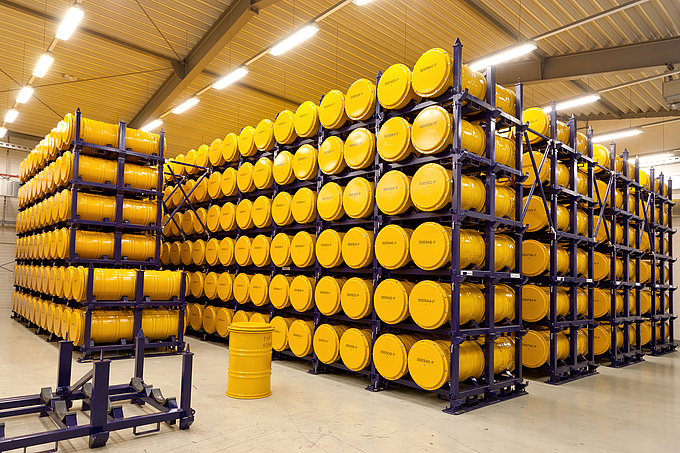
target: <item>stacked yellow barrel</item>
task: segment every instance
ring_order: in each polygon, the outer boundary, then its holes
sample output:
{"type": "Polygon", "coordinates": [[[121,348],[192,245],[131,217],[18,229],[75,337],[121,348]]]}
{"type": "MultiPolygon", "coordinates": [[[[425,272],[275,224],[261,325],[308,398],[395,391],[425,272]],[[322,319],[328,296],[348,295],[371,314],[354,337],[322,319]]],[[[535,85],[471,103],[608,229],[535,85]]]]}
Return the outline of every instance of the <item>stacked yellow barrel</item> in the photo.
{"type": "MultiPolygon", "coordinates": [[[[117,198],[113,194],[119,182],[129,189],[138,189],[147,194],[158,189],[159,169],[153,159],[125,162],[123,170],[124,181],[118,181],[118,164],[117,159],[94,157],[92,145],[99,147],[97,154],[112,157],[119,145],[119,126],[68,114],[36,147],[20,165],[19,213],[17,220],[16,260],[14,279],[13,312],[56,337],[67,338],[81,346],[88,341],[84,336],[86,317],[85,307],[89,267],[68,265],[77,259],[84,265],[88,259],[114,262],[116,241],[120,241],[120,261],[144,262],[154,267],[156,254],[156,235],[145,232],[144,228],[156,225],[158,204],[152,197],[121,198],[122,206],[117,206],[117,198]],[[118,221],[131,226],[141,226],[139,230],[130,229],[118,236],[104,225],[118,221]],[[82,222],[102,222],[104,227],[97,230],[77,229],[72,222],[75,218],[82,222]],[[75,207],[72,192],[76,176],[80,180],[75,207]],[[108,186],[103,195],[88,189],[108,186]],[[79,117],[80,137],[75,137],[76,122],[79,117]],[[122,219],[115,219],[121,207],[122,219]],[[76,141],[78,166],[74,145],[76,141]]],[[[91,341],[96,345],[133,340],[134,312],[129,309],[93,309],[91,316],[91,341]]],[[[93,296],[99,301],[135,301],[137,270],[119,268],[111,269],[93,268],[93,296]]],[[[142,327],[149,340],[163,340],[178,334],[179,312],[173,306],[155,309],[144,309],[142,317],[142,327]]],[[[165,271],[144,271],[143,296],[156,300],[169,300],[179,296],[181,273],[165,271]]],[[[125,148],[138,154],[160,155],[160,135],[126,128],[125,148]]]]}

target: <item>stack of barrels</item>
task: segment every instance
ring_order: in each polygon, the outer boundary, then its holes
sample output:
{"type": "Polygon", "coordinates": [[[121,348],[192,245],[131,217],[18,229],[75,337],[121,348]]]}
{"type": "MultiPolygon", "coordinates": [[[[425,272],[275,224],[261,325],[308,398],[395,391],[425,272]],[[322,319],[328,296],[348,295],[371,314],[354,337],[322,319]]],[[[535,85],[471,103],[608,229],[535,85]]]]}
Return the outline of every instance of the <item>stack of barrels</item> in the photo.
{"type": "MultiPolygon", "coordinates": [[[[135,301],[138,273],[133,269],[113,268],[116,248],[121,249],[117,264],[126,261],[142,262],[156,268],[156,236],[153,231],[157,221],[158,202],[152,196],[127,193],[117,199],[118,171],[117,152],[110,153],[113,158],[94,157],[95,150],[87,145],[100,147],[98,154],[103,155],[101,147],[113,151],[118,149],[120,135],[119,126],[68,114],[36,147],[20,165],[21,185],[18,198],[17,236],[15,254],[17,261],[14,276],[15,289],[12,308],[17,315],[56,337],[73,340],[76,345],[114,343],[133,340],[134,312],[130,309],[95,309],[92,313],[89,339],[84,338],[89,267],[88,260],[96,260],[98,267],[94,268],[92,296],[99,301],[135,301]],[[125,233],[117,234],[116,223],[138,228],[126,228],[125,233]],[[80,118],[80,137],[75,137],[76,121],[80,118]],[[73,184],[76,174],[82,183],[73,184]],[[76,203],[73,196],[73,190],[78,190],[76,203]],[[98,225],[90,230],[88,223],[98,225]]],[[[142,327],[149,340],[162,340],[178,334],[179,314],[177,309],[158,308],[143,310],[142,327]]],[[[179,295],[181,274],[176,272],[144,271],[143,296],[156,300],[169,300],[179,295]]],[[[158,190],[158,164],[125,161],[123,186],[150,194],[158,190]]],[[[125,129],[125,148],[138,154],[158,155],[160,151],[160,136],[131,129],[125,129]]]]}

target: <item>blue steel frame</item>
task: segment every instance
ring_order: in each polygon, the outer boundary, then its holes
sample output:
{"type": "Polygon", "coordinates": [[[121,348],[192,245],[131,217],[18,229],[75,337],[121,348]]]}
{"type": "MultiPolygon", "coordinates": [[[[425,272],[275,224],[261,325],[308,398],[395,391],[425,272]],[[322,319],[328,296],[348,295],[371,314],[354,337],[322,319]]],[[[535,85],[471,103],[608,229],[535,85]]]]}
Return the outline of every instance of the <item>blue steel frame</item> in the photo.
{"type": "MultiPolygon", "coordinates": [[[[549,232],[526,233],[529,239],[546,240],[550,242],[550,266],[548,275],[530,279],[538,283],[547,284],[550,289],[549,314],[546,320],[532,324],[538,327],[547,327],[550,333],[550,357],[548,363],[538,370],[549,374],[548,383],[557,385],[597,374],[593,348],[594,338],[593,303],[594,299],[593,256],[595,242],[593,238],[594,222],[593,212],[595,203],[593,197],[594,176],[592,154],[592,127],[587,130],[587,155],[580,153],[577,149],[577,124],[573,115],[568,124],[570,134],[569,143],[563,143],[557,140],[557,120],[554,101],[550,116],[550,136],[545,136],[528,128],[524,134],[534,174],[539,175],[546,164],[550,167],[550,178],[545,187],[536,177],[530,189],[523,212],[527,211],[529,201],[537,188],[548,220],[549,232]],[[557,334],[568,329],[570,347],[570,351],[577,351],[577,337],[576,330],[587,329],[588,352],[582,356],[570,353],[566,359],[557,360],[557,334]],[[569,275],[557,275],[557,248],[559,243],[566,245],[570,258],[569,275]],[[557,316],[557,291],[560,286],[568,288],[570,304],[568,316],[557,316]],[[558,202],[567,205],[570,213],[570,224],[569,231],[556,230],[558,202]],[[540,164],[536,162],[528,136],[529,131],[540,137],[546,145],[540,164]],[[587,287],[588,306],[586,316],[579,317],[577,311],[577,287],[587,287]],[[577,234],[577,209],[581,204],[588,217],[588,237],[577,234]],[[579,164],[586,167],[588,183],[586,196],[579,194],[577,190],[577,175],[579,164]],[[588,260],[587,278],[579,277],[577,271],[577,252],[579,248],[586,251],[588,260]],[[557,162],[565,164],[569,171],[569,188],[557,184],[557,162]]],[[[525,283],[529,283],[529,278],[525,276],[525,283]]]]}
{"type": "Polygon", "coordinates": [[[6,451],[34,446],[54,443],[57,452],[59,441],[89,436],[89,448],[103,447],[107,443],[110,432],[129,428],[137,435],[160,430],[160,424],[164,422],[171,426],[179,421],[179,429],[186,430],[193,424],[195,411],[191,407],[193,354],[187,351],[182,354],[181,394],[179,404],[175,398],[163,398],[159,390],[143,383],[144,338],[141,332],[136,338],[134,375],[129,384],[109,385],[110,360],[93,361],[93,368],[75,383],[71,384],[73,343],[69,341],[60,341],[56,391],[47,386],[38,394],[0,399],[0,419],[38,413],[40,417],[49,417],[56,426],[55,430],[7,438],[5,423],[0,423],[0,451],[6,451]],[[152,413],[125,417],[122,405],[113,403],[127,401],[138,406],[147,405],[156,410],[152,413]],[[82,412],[89,412],[89,424],[78,425],[75,411],[70,411],[73,402],[82,401],[82,412]],[[137,427],[156,424],[156,429],[138,433],[137,427]],[[84,386],[91,380],[91,391],[85,391],[84,386]]]}

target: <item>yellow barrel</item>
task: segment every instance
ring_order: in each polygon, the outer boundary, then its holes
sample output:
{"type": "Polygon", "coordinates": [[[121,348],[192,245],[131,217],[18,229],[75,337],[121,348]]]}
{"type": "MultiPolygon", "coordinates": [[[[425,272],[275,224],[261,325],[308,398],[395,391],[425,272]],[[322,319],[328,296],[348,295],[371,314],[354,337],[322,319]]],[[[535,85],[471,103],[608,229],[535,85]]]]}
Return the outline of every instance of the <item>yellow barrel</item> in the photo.
{"type": "MultiPolygon", "coordinates": [[[[450,284],[425,280],[420,282],[410,291],[408,308],[413,321],[421,327],[429,330],[438,328],[448,322],[451,316],[451,293],[452,289],[450,284]]],[[[471,321],[480,321],[484,319],[485,305],[485,300],[482,288],[477,285],[462,282],[460,286],[460,321],[461,325],[471,321]]]]}
{"type": "MultiPolygon", "coordinates": [[[[422,166],[416,171],[410,185],[411,200],[416,207],[423,211],[435,211],[443,208],[451,204],[453,193],[452,172],[439,164],[431,163],[422,166]]],[[[482,212],[486,199],[485,188],[481,180],[472,177],[461,175],[461,208],[467,210],[473,209],[482,212]]]]}
{"type": "Polygon", "coordinates": [[[296,177],[293,167],[294,156],[289,151],[281,151],[274,160],[273,174],[274,180],[280,185],[287,185],[293,183],[296,177]]]}
{"type": "Polygon", "coordinates": [[[273,185],[273,164],[272,160],[267,157],[263,157],[258,160],[254,166],[253,175],[253,181],[256,187],[261,190],[269,188],[273,185]]]}
{"type": "MultiPolygon", "coordinates": [[[[451,258],[451,228],[443,226],[433,222],[427,222],[418,226],[411,236],[410,247],[411,256],[415,264],[419,267],[426,270],[433,270],[438,269],[448,264],[451,258]]],[[[467,229],[460,232],[460,243],[459,248],[461,269],[473,265],[481,268],[484,264],[485,256],[485,244],[482,235],[476,231],[467,229]]],[[[500,270],[509,266],[514,267],[514,244],[510,238],[504,235],[496,235],[495,269],[500,270]]]]}
{"type": "Polygon", "coordinates": [[[204,283],[204,292],[207,298],[214,301],[218,296],[218,285],[219,275],[214,272],[210,272],[205,276],[204,283]]]}
{"type": "Polygon", "coordinates": [[[255,129],[254,141],[256,146],[258,150],[263,152],[270,151],[274,147],[275,143],[274,128],[274,124],[271,120],[267,119],[262,119],[258,124],[258,125],[255,129]]]}
{"type": "Polygon", "coordinates": [[[232,323],[249,322],[251,318],[251,317],[256,313],[252,311],[241,310],[234,312],[232,319],[232,323]]]}
{"type": "Polygon", "coordinates": [[[316,104],[311,101],[304,101],[298,108],[294,116],[293,120],[296,134],[300,137],[306,138],[311,137],[317,134],[319,129],[319,110],[316,104]]]}
{"type": "Polygon", "coordinates": [[[256,312],[251,317],[249,321],[251,323],[256,323],[254,322],[263,323],[268,323],[269,321],[269,316],[268,314],[256,312]]]}
{"type": "Polygon", "coordinates": [[[226,237],[222,239],[219,244],[218,254],[218,258],[221,265],[225,266],[229,266],[234,264],[235,260],[235,241],[231,238],[226,237]]]}
{"type": "Polygon", "coordinates": [[[274,124],[274,135],[277,142],[281,144],[289,144],[294,142],[297,138],[294,123],[294,113],[289,110],[284,110],[277,115],[274,124]]]}
{"type": "Polygon", "coordinates": [[[314,179],[317,175],[318,163],[318,152],[316,148],[311,145],[307,144],[301,146],[296,152],[293,158],[292,166],[295,177],[299,180],[305,181],[314,179]]]}
{"type": "MultiPolygon", "coordinates": [[[[530,329],[522,340],[522,361],[524,366],[531,368],[537,368],[548,362],[550,358],[550,332],[547,330],[536,330],[530,329]]],[[[562,360],[568,358],[570,351],[570,341],[568,336],[563,332],[557,332],[555,335],[557,350],[557,360],[562,360]]]]}
{"type": "MultiPolygon", "coordinates": [[[[106,183],[116,185],[118,173],[118,164],[116,160],[104,159],[81,154],[79,157],[79,176],[82,180],[102,184],[106,183]]],[[[158,184],[158,172],[157,168],[131,164],[124,164],[124,184],[131,187],[148,190],[156,189],[158,184]]],[[[73,179],[73,154],[67,151],[62,157],[62,159],[59,171],[61,172],[60,179],[67,181],[73,179]]]]}
{"type": "Polygon", "coordinates": [[[317,208],[320,216],[323,220],[330,221],[340,220],[345,214],[342,202],[344,188],[335,182],[331,182],[324,185],[318,193],[317,208]]]}
{"type": "Polygon", "coordinates": [[[283,351],[289,348],[289,330],[296,318],[277,316],[271,320],[271,325],[274,329],[272,335],[272,348],[276,351],[283,351]]]}
{"type": "Polygon", "coordinates": [[[372,265],[374,255],[373,251],[374,237],[373,232],[360,227],[352,227],[344,236],[342,246],[342,254],[344,262],[351,268],[358,269],[372,265]]]}
{"type": "Polygon", "coordinates": [[[251,250],[251,257],[254,265],[258,267],[264,267],[268,266],[271,262],[270,252],[271,242],[270,238],[266,235],[260,234],[252,241],[251,250]]]}
{"type": "Polygon", "coordinates": [[[347,185],[343,193],[343,207],[347,215],[351,218],[357,219],[369,217],[373,212],[375,197],[374,198],[375,187],[374,183],[367,180],[361,177],[357,177],[352,179],[347,185]]]}
{"type": "Polygon", "coordinates": [[[245,273],[240,273],[236,275],[233,281],[233,295],[236,300],[239,304],[244,304],[251,301],[250,289],[250,285],[252,276],[245,273]]]}
{"type": "MultiPolygon", "coordinates": [[[[115,221],[116,202],[116,198],[114,197],[83,193],[78,193],[77,210],[77,214],[82,220],[102,221],[107,220],[112,222],[115,221]]],[[[123,220],[135,225],[148,225],[156,222],[157,203],[154,201],[144,201],[128,199],[123,199],[123,220]]],[[[70,190],[63,190],[59,196],[59,219],[63,221],[69,218],[71,213],[72,199],[70,190]]]]}
{"type": "Polygon", "coordinates": [[[387,269],[397,269],[403,267],[411,261],[410,250],[410,242],[413,231],[409,229],[396,225],[389,225],[380,230],[375,241],[375,254],[380,265],[387,269]]]}
{"type": "Polygon", "coordinates": [[[409,317],[409,297],[413,289],[414,284],[410,282],[393,279],[385,279],[379,283],[375,291],[374,298],[375,309],[376,313],[381,320],[389,324],[396,324],[405,320],[409,317]]]}
{"type": "MultiPolygon", "coordinates": [[[[416,384],[427,390],[436,390],[448,382],[450,378],[450,343],[442,340],[420,340],[411,347],[408,356],[408,367],[410,375],[416,384]]],[[[459,380],[463,381],[471,377],[480,377],[484,371],[484,354],[479,344],[474,341],[465,341],[459,345],[459,380]]]]}
{"type": "Polygon", "coordinates": [[[372,338],[371,331],[367,329],[352,328],[345,331],[342,335],[340,341],[340,354],[343,364],[352,371],[359,371],[368,367],[371,362],[371,355],[372,338]]]}
{"type": "MultiPolygon", "coordinates": [[[[550,315],[550,292],[549,288],[531,284],[524,286],[522,294],[523,320],[530,322],[537,322],[550,315]]],[[[557,316],[566,316],[570,310],[570,296],[567,288],[556,287],[557,307],[557,316]]],[[[580,288],[576,288],[577,294],[577,314],[586,314],[588,305],[588,297],[586,292],[580,288]]]]}
{"type": "MultiPolygon", "coordinates": [[[[523,205],[526,206],[528,200],[528,206],[525,217],[524,223],[529,226],[527,231],[532,232],[539,231],[548,227],[549,223],[548,215],[546,215],[546,209],[541,198],[539,196],[533,195],[529,201],[528,197],[524,197],[523,205]]],[[[557,204],[557,223],[555,226],[557,230],[566,231],[569,229],[570,223],[570,215],[568,210],[564,206],[557,204]]],[[[548,200],[548,212],[550,212],[550,203],[548,200]]]]}
{"type": "MultiPolygon", "coordinates": [[[[650,312],[652,304],[651,301],[651,295],[650,291],[644,290],[646,291],[640,291],[640,298],[641,314],[643,315],[650,312]]],[[[636,300],[637,296],[636,291],[631,291],[629,296],[630,308],[630,315],[636,315],[637,308],[636,305],[636,300]]],[[[659,303],[657,298],[657,308],[659,303]]]]}
{"type": "Polygon", "coordinates": [[[275,197],[272,204],[272,218],[275,223],[280,226],[285,226],[291,224],[294,220],[292,212],[292,196],[286,192],[280,192],[275,197]]]}
{"type": "Polygon", "coordinates": [[[344,333],[349,329],[347,326],[341,325],[322,324],[315,331],[313,339],[313,349],[317,358],[323,363],[330,364],[340,360],[341,339],[344,333]]]}
{"type": "Polygon", "coordinates": [[[376,144],[378,152],[382,159],[389,162],[398,162],[406,159],[412,154],[418,154],[411,140],[412,130],[411,124],[404,117],[393,117],[386,121],[381,128],[378,135],[376,144]]]}
{"type": "Polygon", "coordinates": [[[312,348],[314,328],[314,322],[308,320],[296,319],[290,326],[288,330],[288,344],[292,352],[299,357],[304,357],[308,355],[312,352],[312,348]]]}
{"type": "Polygon", "coordinates": [[[274,329],[269,323],[253,322],[246,323],[232,323],[229,328],[230,332],[228,383],[227,396],[240,399],[252,399],[261,398],[271,395],[271,367],[272,333],[274,329]]]}
{"type": "Polygon", "coordinates": [[[412,178],[397,170],[392,170],[383,175],[379,181],[376,190],[376,202],[380,210],[384,213],[390,215],[396,215],[404,213],[413,206],[410,196],[412,178]]]}
{"type": "Polygon", "coordinates": [[[344,170],[346,166],[344,158],[344,143],[340,137],[336,136],[330,136],[324,140],[319,149],[318,160],[318,164],[321,171],[325,174],[330,175],[334,175],[338,174],[344,170]]]}
{"type": "Polygon", "coordinates": [[[337,129],[342,127],[349,119],[345,110],[345,96],[340,90],[332,90],[323,97],[319,106],[319,118],[322,126],[328,129],[337,129]]]}
{"type": "Polygon", "coordinates": [[[290,301],[293,308],[299,312],[304,312],[310,310],[313,306],[314,302],[315,284],[316,283],[314,277],[310,277],[305,275],[297,275],[290,284],[290,301]]]}
{"type": "Polygon", "coordinates": [[[376,85],[370,80],[363,78],[355,81],[349,88],[345,97],[345,110],[350,120],[357,121],[364,121],[371,117],[375,112],[376,96],[376,85]]]}
{"type": "Polygon", "coordinates": [[[314,295],[314,299],[317,307],[321,313],[328,316],[336,314],[340,312],[342,308],[342,301],[343,287],[346,282],[346,278],[337,278],[329,276],[323,276],[316,285],[314,295]]]}
{"type": "Polygon", "coordinates": [[[216,319],[217,311],[219,307],[211,306],[209,305],[204,309],[202,321],[203,328],[207,334],[211,334],[215,332],[216,326],[216,319]]]}
{"type": "MultiPolygon", "coordinates": [[[[413,87],[416,93],[423,97],[430,98],[437,97],[445,93],[446,90],[452,86],[453,80],[453,60],[446,51],[440,48],[434,48],[427,51],[420,56],[415,65],[413,71],[413,87]]],[[[462,85],[463,89],[467,89],[472,95],[480,99],[485,99],[486,91],[486,81],[482,74],[472,70],[464,64],[462,74],[462,85]]]]}
{"type": "Polygon", "coordinates": [[[270,278],[268,275],[260,274],[255,274],[250,281],[249,292],[250,297],[253,303],[257,306],[263,306],[269,304],[269,290],[270,278]]]}
{"type": "MultiPolygon", "coordinates": [[[[448,148],[452,143],[453,137],[452,116],[447,110],[440,106],[431,106],[422,110],[414,120],[412,128],[412,141],[416,150],[425,155],[436,154],[448,148]]],[[[486,137],[483,129],[478,125],[461,120],[461,148],[478,155],[484,155],[486,144],[486,137]]]]}
{"type": "MultiPolygon", "coordinates": [[[[133,310],[95,310],[92,315],[90,339],[96,343],[115,343],[123,339],[129,342],[133,340],[134,336],[133,332],[134,314],[133,310]]],[[[162,340],[177,334],[179,315],[178,310],[154,309],[145,309],[142,314],[142,328],[146,337],[151,340],[162,340]]],[[[68,316],[68,329],[64,330],[65,314],[62,323],[62,332],[68,332],[68,339],[74,341],[74,344],[79,346],[83,344],[85,314],[84,310],[74,309],[68,316]]]]}
{"type": "Polygon", "coordinates": [[[371,280],[354,277],[349,279],[342,285],[340,301],[343,310],[347,316],[353,319],[360,319],[366,317],[371,313],[373,306],[372,300],[373,296],[373,286],[371,280]]]}
{"type": "Polygon", "coordinates": [[[62,320],[64,309],[66,306],[62,304],[55,304],[54,309],[53,323],[51,331],[59,337],[62,337],[62,320]]]}
{"type": "Polygon", "coordinates": [[[272,261],[276,267],[284,267],[292,265],[291,247],[291,243],[294,237],[283,233],[278,233],[273,239],[271,243],[270,253],[272,261]]]}
{"type": "Polygon", "coordinates": [[[400,109],[406,106],[413,100],[419,101],[420,97],[414,91],[412,85],[412,75],[411,71],[406,65],[398,63],[391,66],[384,72],[379,81],[377,89],[377,95],[379,103],[386,109],[400,109]]]}
{"type": "Polygon", "coordinates": [[[193,297],[199,298],[203,297],[204,293],[205,279],[205,275],[201,272],[192,272],[189,277],[189,286],[190,292],[193,297]]]}
{"type": "Polygon", "coordinates": [[[317,210],[316,206],[317,202],[317,193],[306,187],[298,190],[293,197],[291,203],[291,207],[292,215],[295,221],[300,224],[305,224],[313,222],[316,218],[317,210]]]}
{"type": "Polygon", "coordinates": [[[200,330],[202,327],[204,308],[202,304],[196,303],[187,304],[187,308],[189,317],[189,324],[192,329],[196,330],[200,330]]]}
{"type": "Polygon", "coordinates": [[[228,337],[229,333],[229,326],[231,325],[233,317],[233,310],[223,307],[218,309],[216,317],[216,331],[220,337],[224,338],[228,337]]]}
{"type": "Polygon", "coordinates": [[[238,138],[238,149],[242,156],[248,157],[257,154],[257,149],[255,145],[255,128],[251,126],[247,126],[242,129],[238,138]]]}
{"type": "Polygon", "coordinates": [[[290,298],[290,286],[293,280],[293,277],[282,275],[284,274],[276,274],[271,280],[269,286],[269,297],[275,308],[282,309],[291,305],[290,298]]]}
{"type": "Polygon", "coordinates": [[[319,264],[323,267],[328,268],[337,267],[343,262],[342,253],[342,244],[345,233],[334,231],[336,230],[327,229],[322,231],[316,241],[315,251],[319,264]]]}
{"type": "Polygon", "coordinates": [[[254,167],[252,163],[248,162],[244,162],[238,169],[236,182],[238,188],[241,193],[246,193],[254,191],[256,188],[253,177],[254,171],[254,167]]]}
{"type": "MultiPolygon", "coordinates": [[[[593,157],[594,161],[603,167],[607,169],[611,169],[611,153],[609,148],[603,145],[599,144],[593,144],[593,157]]],[[[615,164],[615,168],[617,172],[621,172],[623,167],[623,162],[622,158],[617,156],[615,164]]],[[[603,171],[600,167],[595,167],[595,172],[598,173],[603,171]]],[[[640,179],[642,183],[643,178],[642,172],[641,170],[640,179]]],[[[601,196],[605,196],[602,193],[601,196]]]]}
{"type": "Polygon", "coordinates": [[[404,376],[408,371],[408,354],[415,343],[421,339],[419,335],[393,334],[383,334],[377,339],[373,348],[373,362],[379,374],[389,380],[397,380],[404,376]]]}
{"type": "MultiPolygon", "coordinates": [[[[599,243],[603,243],[607,241],[614,242],[618,244],[623,244],[624,234],[623,226],[619,224],[615,224],[615,235],[616,236],[612,237],[611,226],[611,222],[605,220],[600,223],[599,229],[596,238],[599,243]],[[609,240],[613,238],[613,241],[609,240]]],[[[597,217],[593,220],[597,223],[597,217]]]]}
{"type": "Polygon", "coordinates": [[[296,266],[302,268],[312,266],[315,260],[316,255],[315,250],[316,240],[315,236],[305,231],[299,231],[293,238],[290,244],[290,253],[292,261],[296,266]]]}
{"type": "Polygon", "coordinates": [[[241,266],[248,266],[253,264],[251,253],[252,245],[252,241],[249,237],[245,236],[240,236],[237,240],[235,244],[235,258],[237,263],[241,266]]]}
{"type": "MultiPolygon", "coordinates": [[[[595,252],[593,260],[594,270],[594,280],[611,280],[610,271],[611,271],[610,267],[611,265],[610,256],[600,252],[595,252]]],[[[622,278],[623,274],[623,260],[617,257],[615,266],[616,272],[616,279],[622,278]]]]}
{"type": "MultiPolygon", "coordinates": [[[[125,295],[132,300],[135,296],[136,271],[120,269],[94,269],[94,276],[93,295],[99,300],[107,300],[114,301],[121,300],[125,295]]],[[[149,297],[153,300],[169,300],[180,292],[181,272],[169,271],[147,271],[144,274],[143,295],[149,297]]],[[[88,269],[83,267],[67,267],[65,286],[67,292],[66,296],[80,302],[85,299],[88,269]]]]}
{"type": "MultiPolygon", "coordinates": [[[[550,265],[550,247],[547,245],[535,240],[524,240],[523,245],[522,268],[525,275],[530,276],[536,276],[540,275],[548,270],[550,265]]],[[[557,245],[557,273],[567,273],[569,270],[570,262],[568,252],[562,246],[557,245]]]]}
{"type": "MultiPolygon", "coordinates": [[[[611,350],[611,333],[612,325],[604,323],[594,328],[594,355],[601,355],[611,350]]],[[[621,327],[617,325],[616,332],[616,338],[617,348],[621,348],[624,342],[623,331],[621,327]]]]}
{"type": "MultiPolygon", "coordinates": [[[[529,127],[533,130],[545,136],[550,137],[551,133],[550,128],[550,115],[543,112],[541,108],[534,107],[534,108],[525,109],[523,112],[523,117],[524,121],[529,123],[529,127]]],[[[570,135],[569,128],[563,123],[561,121],[557,121],[557,135],[556,140],[568,144],[570,143],[570,135]]],[[[537,135],[532,132],[528,132],[529,143],[533,144],[543,142],[543,138],[537,135]]]]}
{"type": "Polygon", "coordinates": [[[353,169],[361,169],[366,168],[373,164],[374,160],[376,142],[374,134],[366,128],[357,128],[350,133],[344,144],[344,159],[347,165],[353,169]]]}

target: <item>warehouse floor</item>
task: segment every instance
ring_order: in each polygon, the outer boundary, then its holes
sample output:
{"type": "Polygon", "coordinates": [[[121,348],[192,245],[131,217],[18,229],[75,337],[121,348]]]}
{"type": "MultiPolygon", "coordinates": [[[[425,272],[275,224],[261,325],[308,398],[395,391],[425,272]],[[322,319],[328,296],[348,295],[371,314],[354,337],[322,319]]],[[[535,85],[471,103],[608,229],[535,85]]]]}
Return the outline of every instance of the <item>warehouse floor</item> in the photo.
{"type": "MultiPolygon", "coordinates": [[[[680,354],[650,359],[626,369],[600,368],[600,375],[557,387],[532,378],[527,396],[459,416],[451,416],[441,412],[445,402],[424,393],[410,389],[373,393],[364,390],[366,383],[359,377],[350,374],[314,376],[306,373],[307,366],[299,361],[274,362],[272,380],[273,396],[260,400],[240,401],[225,396],[228,349],[225,345],[188,338],[195,355],[193,406],[196,410],[196,421],[188,432],[164,426],[162,432],[136,437],[129,430],[113,433],[105,450],[125,452],[281,452],[300,451],[323,452],[439,451],[472,452],[536,452],[605,451],[609,452],[676,451],[680,438],[677,427],[680,423],[680,354]]],[[[0,397],[37,393],[42,386],[55,386],[57,343],[48,343],[11,318],[8,304],[3,304],[0,313],[0,364],[0,397]]],[[[161,388],[165,396],[179,396],[179,357],[148,359],[146,366],[146,382],[161,388]]],[[[48,419],[26,416],[7,422],[7,437],[53,428],[48,419]]],[[[132,373],[132,361],[114,361],[112,368],[112,383],[127,383],[132,373]]],[[[88,451],[85,439],[61,443],[59,452],[88,451]]],[[[90,368],[88,364],[74,364],[74,380],[90,368]]]]}

